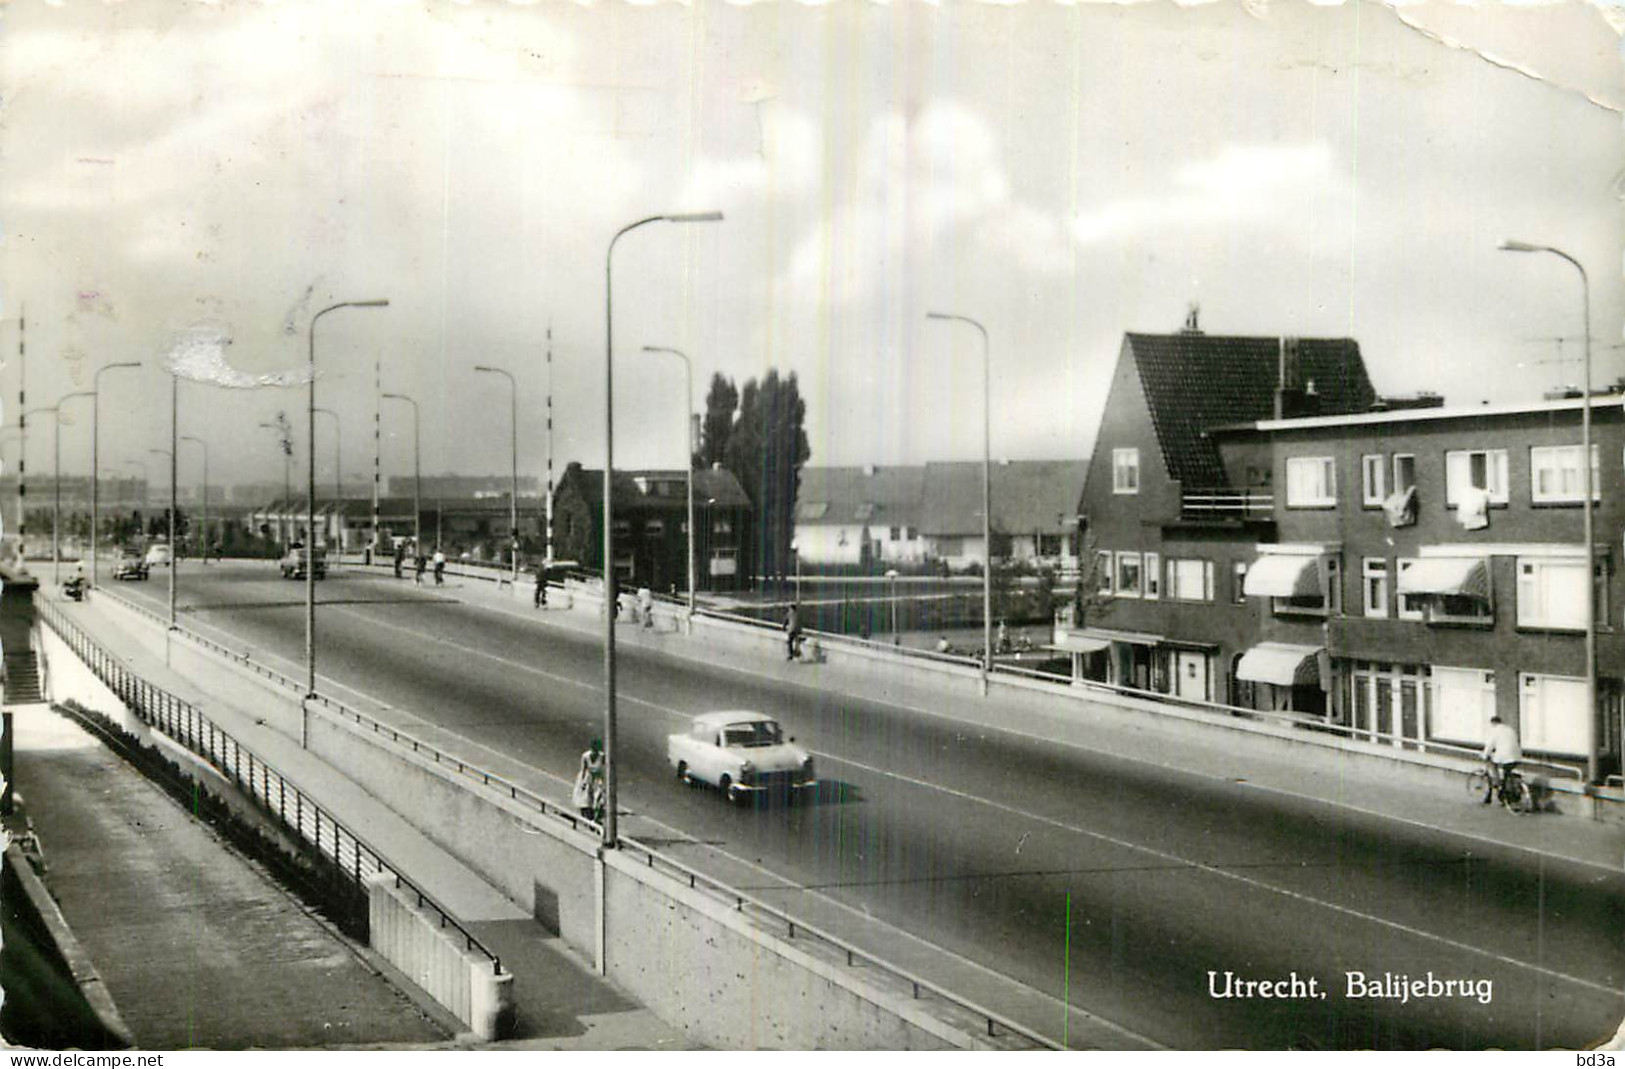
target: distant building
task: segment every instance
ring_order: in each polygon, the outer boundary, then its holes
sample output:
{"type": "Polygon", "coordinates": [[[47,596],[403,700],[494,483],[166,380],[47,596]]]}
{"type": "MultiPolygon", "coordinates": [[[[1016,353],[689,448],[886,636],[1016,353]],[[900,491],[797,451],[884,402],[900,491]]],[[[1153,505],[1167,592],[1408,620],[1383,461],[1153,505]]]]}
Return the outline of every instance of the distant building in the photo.
{"type": "Polygon", "coordinates": [[[840,565],[863,566],[893,563],[923,563],[927,558],[927,547],[923,536],[925,469],[919,466],[809,467],[802,468],[795,512],[794,546],[803,565],[840,565]]]}
{"type": "MultiPolygon", "coordinates": [[[[616,471],[613,504],[616,575],[629,587],[645,586],[665,592],[686,590],[688,581],[687,473],[681,470],[616,471]]],[[[755,562],[751,558],[753,515],[749,499],[731,472],[713,469],[694,471],[696,588],[704,590],[724,590],[749,586],[754,579],[755,562]]],[[[558,559],[575,560],[588,569],[602,569],[602,530],[603,472],[571,463],[561,477],[555,497],[554,532],[558,559]]]]}
{"type": "MultiPolygon", "coordinates": [[[[426,506],[434,499],[468,499],[495,496],[505,497],[512,492],[514,481],[510,475],[494,476],[490,475],[470,476],[454,475],[424,475],[418,492],[426,506]]],[[[413,495],[415,482],[412,476],[391,476],[386,478],[387,496],[409,498],[413,495]]],[[[537,498],[542,494],[537,477],[522,474],[517,480],[519,497],[537,498]]]]}

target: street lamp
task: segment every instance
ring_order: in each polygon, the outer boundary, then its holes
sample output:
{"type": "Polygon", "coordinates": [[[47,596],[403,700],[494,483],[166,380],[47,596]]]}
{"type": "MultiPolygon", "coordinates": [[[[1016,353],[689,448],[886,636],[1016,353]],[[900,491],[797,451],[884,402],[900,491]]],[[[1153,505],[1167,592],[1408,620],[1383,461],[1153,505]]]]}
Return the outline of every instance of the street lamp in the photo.
{"type": "Polygon", "coordinates": [[[170,461],[171,481],[168,512],[169,574],[168,579],[168,605],[169,627],[172,631],[176,626],[176,572],[178,568],[178,559],[176,545],[176,515],[178,503],[176,489],[176,466],[173,451],[158,449],[149,449],[149,453],[162,456],[170,461]]]}
{"type": "Polygon", "coordinates": [[[95,587],[97,580],[97,551],[99,528],[99,410],[100,378],[105,372],[118,368],[137,368],[141,366],[138,361],[109,363],[98,369],[93,377],[92,464],[91,509],[91,586],[95,587]]]}
{"type": "MultiPolygon", "coordinates": [[[[94,390],[71,392],[60,398],[57,405],[58,412],[55,422],[53,506],[53,582],[60,585],[60,551],[59,534],[61,497],[60,488],[60,437],[61,423],[60,408],[70,400],[83,397],[95,398],[94,390]]],[[[91,479],[94,481],[94,468],[91,479]]]]}
{"type": "Polygon", "coordinates": [[[510,509],[510,539],[513,583],[517,586],[519,538],[517,522],[517,385],[514,376],[504,369],[487,366],[474,366],[476,372],[497,374],[506,378],[510,387],[511,474],[510,509]]]}
{"type": "Polygon", "coordinates": [[[203,486],[199,546],[203,564],[207,565],[208,541],[208,515],[207,511],[209,478],[208,471],[208,456],[207,443],[199,437],[193,436],[181,436],[180,440],[198,444],[202,450],[203,460],[203,486]]]}
{"type": "Polygon", "coordinates": [[[974,327],[980,332],[983,344],[984,384],[984,421],[983,506],[985,559],[984,564],[984,649],[980,673],[980,689],[983,696],[987,695],[989,688],[989,673],[992,655],[991,602],[992,545],[991,536],[990,459],[990,429],[991,419],[990,396],[990,362],[988,334],[984,326],[976,320],[966,316],[948,313],[928,312],[926,317],[930,320],[962,322],[974,327]]]}
{"type": "MultiPolygon", "coordinates": [[[[688,356],[673,348],[650,346],[644,346],[644,351],[650,353],[667,353],[678,357],[684,362],[686,381],[684,400],[685,467],[687,471],[687,552],[688,615],[691,621],[695,611],[696,569],[694,499],[692,443],[690,439],[690,427],[693,409],[692,364],[688,356]]],[[[798,570],[798,598],[799,594],[799,574],[798,570]]]]}
{"type": "Polygon", "coordinates": [[[604,763],[606,812],[602,830],[604,846],[613,848],[617,842],[616,716],[614,615],[610,599],[614,597],[613,503],[613,252],[620,238],[635,229],[655,222],[686,223],[718,222],[724,218],[720,211],[649,216],[623,226],[610,240],[606,253],[605,276],[606,287],[605,432],[605,452],[603,479],[602,530],[605,647],[604,655],[605,711],[604,763]]]}
{"type": "MultiPolygon", "coordinates": [[[[1558,248],[1512,240],[1503,240],[1498,247],[1503,251],[1552,254],[1568,262],[1580,273],[1585,344],[1582,378],[1582,438],[1581,449],[1583,534],[1586,571],[1585,594],[1585,701],[1588,737],[1587,773],[1589,783],[1600,782],[1600,733],[1597,728],[1596,613],[1596,553],[1594,539],[1594,517],[1591,427],[1592,404],[1591,361],[1591,331],[1589,305],[1589,280],[1586,270],[1576,258],[1558,248]]],[[[1622,755],[1625,755],[1625,742],[1621,742],[1622,755]]]]}
{"type": "Polygon", "coordinates": [[[414,554],[422,553],[421,508],[420,486],[421,482],[419,424],[419,405],[415,400],[405,395],[392,393],[383,393],[382,398],[401,401],[412,405],[414,440],[414,554]]]}
{"type": "Polygon", "coordinates": [[[900,645],[900,632],[898,628],[898,607],[896,589],[896,584],[899,573],[894,569],[888,569],[885,575],[889,582],[891,598],[891,608],[893,644],[900,645]]]}
{"type": "Polygon", "coordinates": [[[306,645],[307,695],[314,698],[316,691],[315,647],[315,481],[315,460],[314,455],[316,398],[316,370],[314,338],[317,322],[326,314],[347,307],[388,307],[388,299],[371,300],[339,302],[323,308],[312,317],[308,330],[308,351],[310,371],[307,399],[307,439],[311,447],[307,449],[307,522],[308,528],[306,550],[306,645]]]}

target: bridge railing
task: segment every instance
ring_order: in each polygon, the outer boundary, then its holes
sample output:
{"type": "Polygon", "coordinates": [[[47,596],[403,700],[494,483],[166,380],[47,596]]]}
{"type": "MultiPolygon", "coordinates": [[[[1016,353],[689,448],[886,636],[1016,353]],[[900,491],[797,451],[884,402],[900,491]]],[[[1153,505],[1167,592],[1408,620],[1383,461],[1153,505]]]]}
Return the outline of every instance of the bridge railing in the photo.
{"type": "Polygon", "coordinates": [[[493,973],[501,973],[500,959],[451,915],[365,841],[246,746],[188,702],[138,676],[70,620],[54,604],[41,599],[39,616],[115,695],[141,719],[213,766],[291,833],[313,846],[341,875],[364,889],[367,878],[380,874],[393,878],[397,887],[413,894],[419,906],[434,911],[441,927],[456,931],[468,951],[481,955],[491,963],[493,973]]]}
{"type": "MultiPolygon", "coordinates": [[[[648,866],[673,875],[697,889],[771,924],[789,937],[823,945],[850,967],[868,967],[911,991],[915,999],[931,995],[961,1014],[982,1023],[990,1037],[1007,1036],[1036,1047],[1058,1050],[1058,1045],[1036,1032],[886,960],[688,866],[632,838],[622,836],[618,842],[622,849],[642,857],[648,866]]],[[[458,775],[571,827],[598,836],[602,834],[600,826],[506,778],[456,756],[427,741],[385,723],[338,700],[319,694],[306,697],[338,716],[458,775]]],[[[289,690],[304,694],[306,684],[185,628],[178,627],[171,632],[253,670],[289,690]]],[[[136,605],[119,595],[103,592],[107,596],[166,626],[168,618],[136,605]]]]}

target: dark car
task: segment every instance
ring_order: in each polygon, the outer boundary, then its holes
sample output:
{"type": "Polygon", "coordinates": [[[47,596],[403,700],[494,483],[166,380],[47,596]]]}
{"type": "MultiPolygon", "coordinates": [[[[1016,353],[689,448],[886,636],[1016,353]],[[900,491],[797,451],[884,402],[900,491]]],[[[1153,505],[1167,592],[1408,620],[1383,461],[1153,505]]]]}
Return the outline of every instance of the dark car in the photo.
{"type": "MultiPolygon", "coordinates": [[[[283,577],[289,579],[297,579],[306,577],[307,549],[302,544],[296,543],[290,546],[287,553],[280,561],[280,567],[283,577]]],[[[327,568],[326,549],[319,546],[314,548],[314,578],[319,579],[325,578],[327,568]]]]}
{"type": "Polygon", "coordinates": [[[124,552],[120,556],[113,570],[113,578],[117,580],[146,580],[149,576],[149,566],[141,556],[132,552],[124,552]]]}

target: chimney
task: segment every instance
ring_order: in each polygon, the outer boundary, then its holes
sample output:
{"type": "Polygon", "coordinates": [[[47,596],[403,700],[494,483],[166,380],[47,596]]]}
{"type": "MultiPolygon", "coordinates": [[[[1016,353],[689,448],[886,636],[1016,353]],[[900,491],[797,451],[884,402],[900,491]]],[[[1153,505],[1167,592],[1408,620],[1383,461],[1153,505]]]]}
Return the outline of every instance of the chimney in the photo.
{"type": "Polygon", "coordinates": [[[1199,316],[1200,308],[1199,303],[1193,301],[1188,304],[1187,315],[1181,331],[1182,334],[1202,334],[1199,324],[1199,316]]]}

